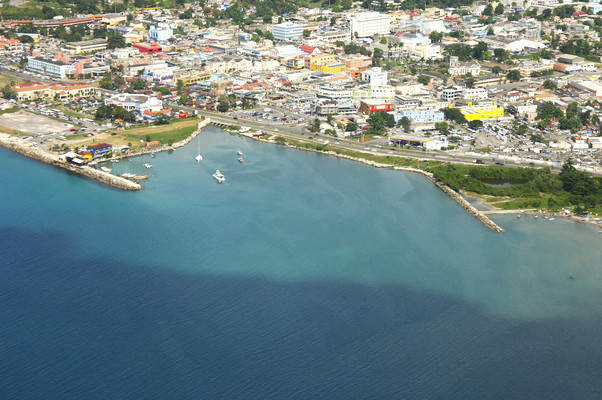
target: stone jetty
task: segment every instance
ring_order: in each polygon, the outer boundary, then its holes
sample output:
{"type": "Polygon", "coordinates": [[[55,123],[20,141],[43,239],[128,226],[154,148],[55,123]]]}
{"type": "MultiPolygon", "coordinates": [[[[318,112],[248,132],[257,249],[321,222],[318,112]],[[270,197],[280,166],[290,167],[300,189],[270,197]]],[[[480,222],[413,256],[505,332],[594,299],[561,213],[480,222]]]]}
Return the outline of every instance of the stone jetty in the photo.
{"type": "Polygon", "coordinates": [[[140,184],[119,176],[86,166],[77,166],[68,162],[61,156],[49,152],[41,148],[32,146],[30,143],[19,137],[9,135],[4,133],[0,133],[0,145],[15,152],[36,160],[67,170],[76,174],[81,175],[122,190],[131,191],[137,191],[142,189],[140,184]]]}

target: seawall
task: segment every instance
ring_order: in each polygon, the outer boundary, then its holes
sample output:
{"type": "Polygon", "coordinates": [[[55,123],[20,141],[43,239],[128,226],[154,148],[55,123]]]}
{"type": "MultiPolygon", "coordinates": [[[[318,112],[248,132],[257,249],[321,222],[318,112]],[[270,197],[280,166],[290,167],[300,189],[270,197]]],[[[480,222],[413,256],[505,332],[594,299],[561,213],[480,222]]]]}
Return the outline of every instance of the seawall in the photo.
{"type": "Polygon", "coordinates": [[[148,154],[155,153],[172,150],[182,147],[189,143],[197,136],[201,133],[203,129],[212,123],[211,118],[206,118],[198,123],[197,128],[193,133],[186,138],[180,141],[176,142],[171,145],[166,145],[154,147],[145,148],[141,150],[134,152],[130,152],[126,154],[118,155],[115,156],[111,159],[117,159],[134,157],[148,154]]]}
{"type": "Polygon", "coordinates": [[[32,146],[31,144],[21,138],[9,135],[4,133],[0,133],[0,145],[10,150],[28,157],[69,171],[89,178],[122,190],[131,191],[137,191],[142,189],[141,185],[128,179],[86,166],[77,166],[69,163],[60,156],[32,146]]]}

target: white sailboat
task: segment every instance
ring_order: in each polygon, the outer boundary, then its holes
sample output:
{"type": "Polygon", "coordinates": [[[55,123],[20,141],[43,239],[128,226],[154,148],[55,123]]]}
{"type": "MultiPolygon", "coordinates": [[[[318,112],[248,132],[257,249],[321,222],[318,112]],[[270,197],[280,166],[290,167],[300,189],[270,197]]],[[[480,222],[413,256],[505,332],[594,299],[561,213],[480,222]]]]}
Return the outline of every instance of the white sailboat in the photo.
{"type": "Polygon", "coordinates": [[[195,158],[195,159],[197,163],[203,160],[203,158],[200,153],[200,141],[198,141],[198,154],[195,158]]]}

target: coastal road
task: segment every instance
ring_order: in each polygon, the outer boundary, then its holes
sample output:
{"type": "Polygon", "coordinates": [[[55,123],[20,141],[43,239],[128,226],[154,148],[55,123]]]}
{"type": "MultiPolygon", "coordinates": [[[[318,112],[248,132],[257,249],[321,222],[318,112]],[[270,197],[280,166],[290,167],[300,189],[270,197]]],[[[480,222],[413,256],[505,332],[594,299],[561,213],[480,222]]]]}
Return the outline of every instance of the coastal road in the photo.
{"type": "MultiPolygon", "coordinates": [[[[294,139],[312,142],[319,144],[324,144],[327,140],[330,145],[349,150],[382,156],[393,156],[454,163],[475,164],[477,159],[482,160],[483,164],[478,165],[496,165],[496,160],[483,157],[477,157],[460,154],[450,154],[442,152],[426,152],[421,150],[405,149],[384,146],[378,147],[368,144],[363,144],[340,138],[335,138],[331,136],[305,133],[303,127],[295,127],[283,125],[276,127],[261,123],[247,120],[235,119],[230,116],[213,112],[205,111],[187,107],[180,107],[188,111],[195,111],[200,115],[209,117],[216,122],[231,125],[245,126],[264,131],[265,133],[287,137],[294,139]]],[[[529,166],[528,165],[511,163],[503,166],[517,168],[529,166]]],[[[560,170],[556,168],[556,173],[560,170]]]]}

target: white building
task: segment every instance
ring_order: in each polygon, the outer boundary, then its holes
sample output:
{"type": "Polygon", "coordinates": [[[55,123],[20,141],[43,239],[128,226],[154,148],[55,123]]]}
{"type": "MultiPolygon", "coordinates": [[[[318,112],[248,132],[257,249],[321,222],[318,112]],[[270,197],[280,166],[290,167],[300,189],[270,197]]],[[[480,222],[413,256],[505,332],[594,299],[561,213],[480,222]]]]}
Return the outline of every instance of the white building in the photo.
{"type": "Polygon", "coordinates": [[[105,100],[105,105],[113,105],[122,107],[129,111],[135,111],[142,114],[147,110],[153,112],[162,110],[162,102],[158,98],[140,94],[117,94],[108,99],[105,100]]]}
{"type": "Polygon", "coordinates": [[[450,56],[450,66],[447,72],[452,76],[459,76],[464,75],[469,73],[474,76],[480,75],[480,65],[477,61],[469,62],[460,62],[456,56],[450,56]]]}
{"type": "Polygon", "coordinates": [[[168,25],[160,23],[158,27],[152,26],[149,29],[149,36],[152,40],[157,41],[165,41],[173,37],[173,31],[168,25]]]}
{"type": "Polygon", "coordinates": [[[390,29],[391,19],[389,15],[373,12],[364,12],[352,17],[350,21],[351,31],[352,37],[365,37],[372,36],[375,34],[385,35],[390,33],[390,29]]]}
{"type": "Polygon", "coordinates": [[[298,24],[294,24],[289,22],[284,23],[275,25],[272,26],[272,33],[275,39],[285,41],[289,41],[301,38],[303,34],[303,26],[298,24]]]}
{"type": "Polygon", "coordinates": [[[40,57],[28,57],[28,61],[27,68],[28,70],[43,74],[54,78],[58,78],[63,79],[70,75],[75,74],[75,68],[73,64],[65,63],[66,62],[40,57]]]}
{"type": "Polygon", "coordinates": [[[467,88],[463,90],[463,94],[462,95],[464,99],[469,100],[483,100],[488,98],[488,93],[486,89],[481,87],[477,88],[467,88]]]}
{"type": "Polygon", "coordinates": [[[442,58],[440,45],[432,45],[429,37],[418,33],[406,33],[398,37],[399,42],[403,44],[402,50],[408,53],[412,57],[421,59],[440,59],[442,58]]]}
{"type": "Polygon", "coordinates": [[[379,67],[376,67],[372,68],[368,71],[370,86],[383,86],[387,85],[388,76],[386,71],[384,71],[379,67]]]}

